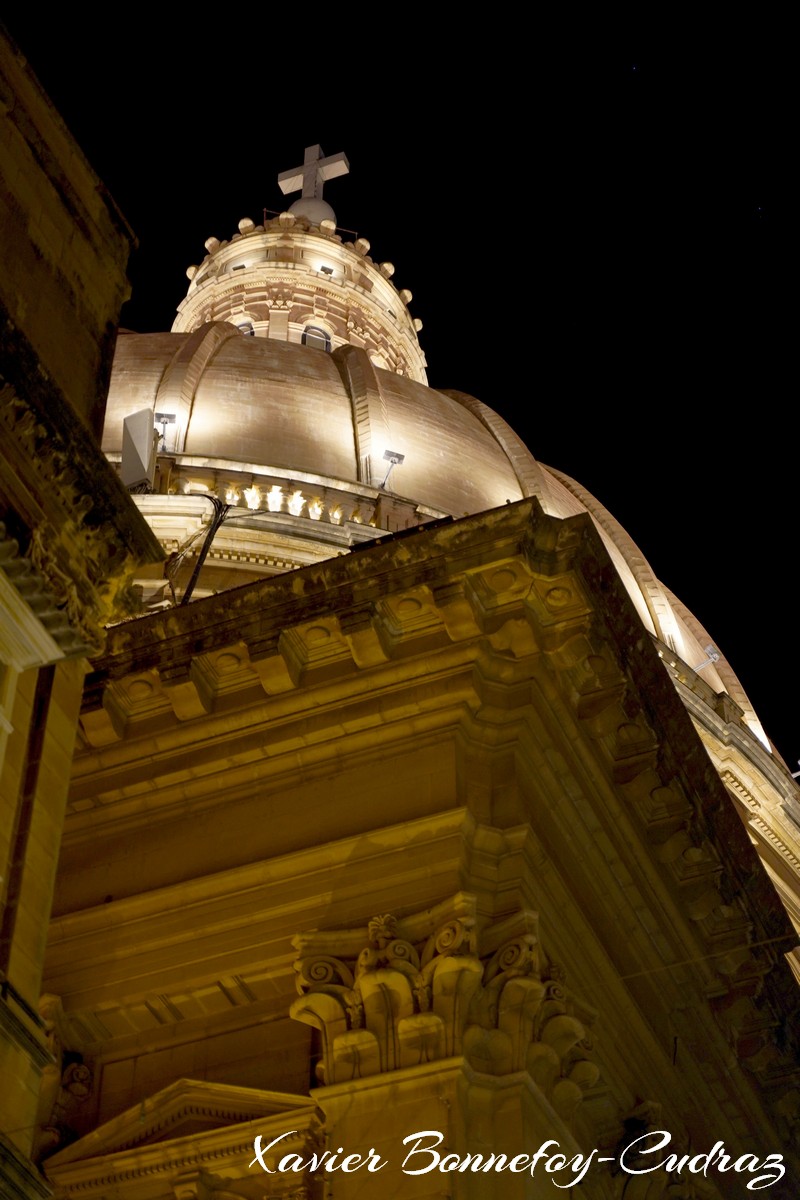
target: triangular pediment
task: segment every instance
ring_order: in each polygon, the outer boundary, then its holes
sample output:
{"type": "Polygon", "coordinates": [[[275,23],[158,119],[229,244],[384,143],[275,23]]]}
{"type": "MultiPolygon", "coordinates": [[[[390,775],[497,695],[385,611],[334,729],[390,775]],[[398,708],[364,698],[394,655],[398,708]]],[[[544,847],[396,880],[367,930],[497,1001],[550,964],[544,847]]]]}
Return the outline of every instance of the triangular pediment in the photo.
{"type": "Polygon", "coordinates": [[[144,1099],[57,1153],[48,1160],[48,1169],[183,1138],[195,1138],[200,1135],[301,1110],[305,1113],[313,1112],[315,1106],[307,1096],[303,1096],[186,1079],[179,1079],[152,1096],[144,1099]]]}

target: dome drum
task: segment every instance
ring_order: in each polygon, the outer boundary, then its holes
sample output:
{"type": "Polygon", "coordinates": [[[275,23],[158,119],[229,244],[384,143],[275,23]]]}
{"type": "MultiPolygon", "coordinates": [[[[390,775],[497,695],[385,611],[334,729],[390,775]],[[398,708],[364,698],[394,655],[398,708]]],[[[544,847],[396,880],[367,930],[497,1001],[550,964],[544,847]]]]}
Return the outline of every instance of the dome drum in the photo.
{"type": "Polygon", "coordinates": [[[189,268],[190,286],[173,325],[173,332],[190,332],[211,321],[228,321],[240,328],[249,323],[255,335],[301,343],[306,329],[321,322],[329,328],[332,348],[349,343],[363,347],[378,366],[426,383],[425,358],[418,341],[419,321],[411,318],[408,309],[412,292],[396,290],[383,263],[378,268],[364,251],[365,242],[345,243],[339,235],[313,226],[305,217],[286,212],[257,227],[250,221],[239,223],[243,230],[226,243],[208,238],[209,254],[200,266],[189,268]]]}
{"type": "MultiPolygon", "coordinates": [[[[368,506],[333,509],[329,520],[313,518],[306,506],[301,513],[248,508],[244,504],[232,503],[210,544],[198,583],[191,596],[194,600],[275,574],[298,569],[348,552],[384,533],[360,515],[369,511],[368,506]]],[[[135,503],[164,548],[167,563],[143,570],[135,580],[144,608],[150,609],[181,600],[209,531],[214,511],[208,503],[212,491],[164,496],[156,494],[134,496],[135,503]]]]}
{"type": "MultiPolygon", "coordinates": [[[[227,462],[210,463],[184,455],[158,455],[154,492],[133,497],[168,556],[180,555],[187,565],[169,575],[178,596],[187,582],[191,564],[203,542],[213,513],[209,500],[213,498],[228,506],[226,517],[214,537],[195,597],[251,580],[239,577],[247,570],[255,578],[294,569],[344,553],[375,538],[416,528],[447,514],[381,490],[307,474],[299,477],[278,469],[227,462]]],[[[160,567],[144,571],[135,581],[141,588],[144,607],[162,601],[163,576],[160,567]]],[[[109,454],[110,461],[118,463],[120,455],[109,454]]]]}

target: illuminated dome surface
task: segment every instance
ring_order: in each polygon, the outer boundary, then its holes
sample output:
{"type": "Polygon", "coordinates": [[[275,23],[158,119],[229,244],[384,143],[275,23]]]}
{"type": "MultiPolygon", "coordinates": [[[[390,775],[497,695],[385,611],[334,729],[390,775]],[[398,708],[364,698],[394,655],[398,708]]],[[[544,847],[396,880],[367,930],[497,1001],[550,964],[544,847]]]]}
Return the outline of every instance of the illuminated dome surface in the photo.
{"type": "MultiPolygon", "coordinates": [[[[677,679],[693,678],[711,696],[726,692],[743,711],[745,723],[766,746],[764,733],[737,678],[704,629],[656,577],[643,554],[605,508],[570,477],[541,465],[502,418],[468,393],[429,389],[418,334],[422,324],[410,316],[411,292],[394,288],[392,263],[373,263],[366,239],[346,242],[323,212],[329,207],[317,194],[259,226],[245,217],[230,241],[208,238],[204,262],[187,270],[191,285],[170,333],[120,335],[111,382],[103,447],[113,461],[121,459],[124,419],[148,409],[161,436],[154,482],[137,501],[172,561],[172,603],[186,585],[190,565],[205,536],[213,505],[228,505],[193,593],[194,598],[344,553],[382,533],[397,533],[438,518],[461,518],[536,495],[547,514],[561,518],[589,512],[642,619],[677,679]],[[312,220],[302,207],[316,206],[312,220]]],[[[146,605],[170,603],[162,577],[141,580],[146,605]]],[[[307,150],[306,158],[341,174],[343,156],[316,160],[307,150]]]]}
{"type": "MultiPolygon", "coordinates": [[[[444,515],[463,516],[521,498],[525,492],[506,453],[477,416],[458,399],[392,373],[376,370],[357,351],[351,356],[376,393],[376,412],[370,414],[372,478],[359,480],[359,432],[353,397],[347,386],[347,358],[338,351],[332,354],[307,346],[243,336],[229,325],[217,327],[221,343],[198,370],[185,425],[175,432],[181,436],[181,456],[251,465],[255,474],[270,474],[265,468],[279,467],[298,479],[310,475],[357,488],[364,483],[378,486],[386,472],[385,450],[402,452],[405,461],[393,469],[392,490],[444,515]]],[[[109,400],[104,450],[121,451],[122,419],[130,412],[149,404],[156,413],[168,402],[160,385],[180,354],[191,352],[186,334],[124,335],[120,338],[109,400]]],[[[506,430],[529,465],[534,462],[520,441],[506,430]]]]}
{"type": "MultiPolygon", "coordinates": [[[[140,498],[147,514],[160,504],[162,526],[171,505],[194,503],[201,522],[206,510],[191,494],[199,490],[220,495],[258,484],[263,502],[257,509],[240,508],[251,534],[318,546],[327,532],[338,536],[335,546],[279,563],[264,563],[267,574],[345,550],[383,529],[393,532],[391,520],[369,521],[381,497],[406,515],[395,529],[445,516],[463,517],[535,494],[548,514],[563,517],[589,512],[647,629],[688,666],[706,663],[711,637],[658,580],[645,557],[610,513],[574,480],[539,463],[505,421],[478,400],[461,392],[442,392],[372,366],[363,352],[348,348],[331,353],[307,346],[245,336],[229,324],[218,323],[194,336],[183,334],[124,335],[120,338],[110,390],[104,448],[113,459],[121,452],[123,417],[148,405],[157,414],[167,405],[177,364],[192,376],[186,421],[167,428],[166,456],[172,461],[175,494],[140,498]],[[387,450],[404,455],[384,489],[387,450]],[[359,429],[358,386],[373,392],[371,410],[365,404],[359,429]],[[274,487],[281,487],[281,509],[270,514],[265,498],[274,487]],[[304,502],[298,513],[287,512],[288,499],[299,494],[304,502]],[[370,421],[370,454],[364,454],[364,421],[370,421]],[[312,521],[309,510],[316,501],[323,511],[312,521]]],[[[751,704],[723,657],[703,667],[703,679],[716,692],[727,691],[744,711],[747,723],[763,738],[751,704]]],[[[226,584],[248,581],[239,574],[226,584]]],[[[177,548],[164,538],[168,551],[177,548]]]]}

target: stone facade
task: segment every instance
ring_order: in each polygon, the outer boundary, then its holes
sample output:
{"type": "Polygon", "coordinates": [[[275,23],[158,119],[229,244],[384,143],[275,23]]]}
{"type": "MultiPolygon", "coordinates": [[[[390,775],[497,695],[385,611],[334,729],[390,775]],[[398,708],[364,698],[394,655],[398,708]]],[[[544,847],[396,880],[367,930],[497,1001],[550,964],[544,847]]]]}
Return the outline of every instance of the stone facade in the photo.
{"type": "Polygon", "coordinates": [[[314,193],[261,227],[246,219],[229,244],[210,239],[172,334],[128,338],[117,359],[104,447],[118,461],[124,419],[139,410],[164,418],[154,486],[136,501],[162,545],[148,531],[94,441],[130,236],[11,46],[1,47],[11,158],[3,220],[24,247],[3,299],[2,615],[0,860],[3,876],[0,978],[0,1176],[5,1195],[73,1200],[412,1200],[552,1197],[569,1184],[588,1200],[722,1200],[779,1153],[786,1170],[769,1195],[794,1200],[800,1175],[800,1060],[796,947],[800,889],[796,787],[768,745],[738,680],[717,650],[701,664],[709,635],[659,582],[615,520],[573,481],[541,466],[495,413],[467,394],[427,390],[417,324],[364,240],[342,242],[331,209],[314,193]],[[645,1169],[664,1130],[679,1161],[722,1143],[739,1170],[645,1169]],[[203,500],[242,522],[211,546],[203,500]],[[143,615],[127,584],[135,575],[153,610],[143,615]],[[162,575],[163,551],[180,558],[162,575]],[[66,351],[77,321],[75,361],[66,351]]]}
{"type": "Polygon", "coordinates": [[[87,655],[102,648],[106,622],[125,611],[126,590],[136,569],[162,552],[97,447],[119,309],[128,287],[125,272],[132,236],[13,45],[0,35],[0,228],[6,249],[0,288],[0,912],[0,1191],[13,1197],[46,1196],[50,1191],[33,1165],[42,1092],[56,1065],[50,1028],[38,1013],[43,960],[87,655]]]}
{"type": "MultiPolygon", "coordinates": [[[[497,1195],[498,1177],[475,1172],[410,1176],[401,1167],[414,1131],[442,1131],[444,1154],[529,1153],[552,1137],[569,1153],[612,1157],[630,1129],[669,1129],[677,1147],[710,1148],[720,1139],[743,1155],[791,1154],[797,1078],[797,989],[784,955],[797,936],[671,681],[588,517],[550,518],[533,499],[411,536],[389,543],[115,628],[86,691],[44,983],[63,1005],[63,1042],[92,1069],[93,1090],[70,1124],[80,1139],[46,1160],[57,1196],[123,1196],[171,1196],[183,1169],[199,1171],[207,1196],[287,1195],[303,1178],[307,1197],[497,1195]],[[282,1119],[221,1124],[216,1132],[187,1124],[153,1146],[114,1131],[182,1078],[221,1098],[233,1086],[286,1095],[282,1119]],[[383,1172],[267,1175],[241,1147],[300,1129],[299,1100],[308,1089],[321,1115],[320,1146],[379,1155],[383,1172]]],[[[636,1197],[639,1182],[593,1162],[583,1188],[589,1197],[636,1197]]],[[[544,1170],[502,1177],[503,1196],[555,1195],[544,1170]]],[[[671,1196],[669,1178],[647,1176],[648,1196],[671,1196]]],[[[729,1195],[712,1177],[697,1196],[729,1195]]]]}

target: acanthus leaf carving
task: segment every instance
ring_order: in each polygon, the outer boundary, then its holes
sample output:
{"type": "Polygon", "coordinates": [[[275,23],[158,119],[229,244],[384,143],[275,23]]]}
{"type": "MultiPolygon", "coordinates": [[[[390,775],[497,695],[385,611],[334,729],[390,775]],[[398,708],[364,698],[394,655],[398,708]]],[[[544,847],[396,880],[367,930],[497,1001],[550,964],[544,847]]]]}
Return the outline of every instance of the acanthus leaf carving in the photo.
{"type": "MultiPolygon", "coordinates": [[[[402,925],[389,913],[371,919],[359,952],[351,929],[319,935],[317,944],[333,948],[339,936],[349,961],[331,954],[307,955],[296,964],[301,999],[292,1006],[291,1017],[319,1028],[322,1038],[321,1079],[330,1084],[463,1054],[476,1070],[495,1075],[527,1070],[561,1116],[569,1120],[585,1091],[596,1083],[600,1072],[593,1062],[585,1021],[593,1015],[588,1006],[574,1002],[564,985],[562,970],[549,968],[552,978],[542,978],[538,936],[531,928],[531,914],[520,914],[518,925],[524,932],[506,938],[484,959],[480,958],[475,920],[461,916],[443,921],[418,945],[401,934],[414,927],[413,920],[402,925]]],[[[300,944],[307,948],[313,940],[305,934],[300,944]]]]}

